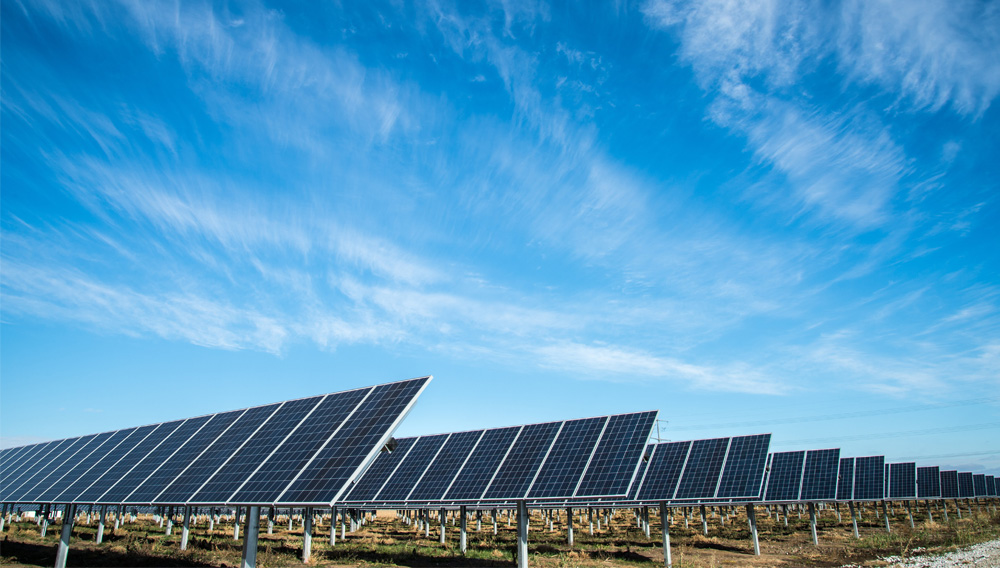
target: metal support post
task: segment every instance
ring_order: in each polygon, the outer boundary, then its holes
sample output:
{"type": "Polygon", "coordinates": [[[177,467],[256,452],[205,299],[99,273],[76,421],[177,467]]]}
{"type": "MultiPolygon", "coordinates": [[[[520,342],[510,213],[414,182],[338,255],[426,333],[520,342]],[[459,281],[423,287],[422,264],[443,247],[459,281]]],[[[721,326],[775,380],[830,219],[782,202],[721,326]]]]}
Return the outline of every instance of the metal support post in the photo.
{"type": "Polygon", "coordinates": [[[788,528],[788,508],[787,504],[783,504],[782,507],[782,514],[784,527],[788,528]]]}
{"type": "Polygon", "coordinates": [[[186,550],[188,542],[190,526],[191,508],[190,506],[185,506],[183,514],[184,515],[183,519],[182,536],[180,546],[180,550],[186,550]]]}
{"type": "Polygon", "coordinates": [[[891,532],[889,517],[886,511],[886,505],[885,501],[881,501],[882,512],[884,520],[887,533],[891,532]]]}
{"type": "Polygon", "coordinates": [[[498,512],[496,508],[492,510],[493,534],[495,537],[498,533],[498,512]]]}
{"type": "Polygon", "coordinates": [[[256,568],[256,559],[259,528],[260,508],[257,506],[252,506],[247,509],[245,535],[242,551],[241,568],[256,568]]]}
{"type": "Polygon", "coordinates": [[[429,538],[430,528],[430,515],[429,510],[425,510],[423,514],[424,514],[424,534],[425,538],[429,538]]]}
{"type": "Polygon", "coordinates": [[[528,548],[527,544],[529,516],[526,504],[522,499],[517,502],[517,558],[518,568],[528,568],[528,548]]]}
{"type": "Polygon", "coordinates": [[[107,511],[107,506],[105,505],[100,507],[99,512],[98,524],[96,536],[95,540],[96,544],[101,544],[103,541],[107,511]]]}
{"type": "Polygon", "coordinates": [[[173,522],[173,507],[168,507],[166,514],[166,524],[165,533],[168,537],[172,534],[173,522]]]}
{"type": "MultiPolygon", "coordinates": [[[[233,519],[234,523],[233,532],[233,539],[238,541],[240,530],[240,508],[237,507],[234,512],[233,519]]],[[[259,531],[259,519],[257,523],[259,531]]]]}
{"type": "Polygon", "coordinates": [[[839,507],[839,502],[834,504],[836,513],[837,515],[837,520],[838,524],[842,522],[841,513],[839,507]]]}
{"type": "Polygon", "coordinates": [[[476,530],[477,532],[481,532],[482,520],[482,510],[477,510],[476,513],[476,530]]]}
{"type": "Polygon", "coordinates": [[[55,562],[55,568],[65,568],[68,556],[71,536],[73,525],[76,506],[68,503],[65,507],[62,520],[62,529],[55,562]]]}
{"type": "Polygon", "coordinates": [[[329,542],[331,546],[336,546],[337,520],[337,507],[334,505],[331,509],[330,536],[330,540],[329,542]]]}
{"type": "Polygon", "coordinates": [[[302,559],[304,563],[308,563],[311,555],[312,532],[313,528],[313,512],[311,507],[307,507],[304,512],[303,525],[303,542],[302,559]]]}
{"type": "Polygon", "coordinates": [[[910,501],[906,501],[906,507],[909,519],[909,521],[911,528],[915,528],[914,520],[911,508],[911,504],[910,501]]]}
{"type": "Polygon", "coordinates": [[[594,533],[593,508],[591,506],[588,510],[589,533],[592,537],[594,533]]]}
{"type": "Polygon", "coordinates": [[[461,505],[460,508],[460,520],[459,524],[460,534],[460,553],[464,555],[466,553],[467,545],[467,509],[465,505],[461,505]]]}
{"type": "Polygon", "coordinates": [[[446,510],[442,507],[439,512],[440,528],[440,532],[439,541],[441,545],[445,544],[446,540],[446,523],[447,519],[446,510]]]}
{"type": "Polygon", "coordinates": [[[569,547],[573,547],[574,543],[573,524],[573,510],[571,507],[566,509],[567,517],[567,542],[569,547]]]}
{"type": "Polygon", "coordinates": [[[854,537],[858,540],[860,538],[858,530],[857,519],[855,508],[853,502],[848,502],[850,514],[851,514],[852,525],[854,537]]]}
{"type": "Polygon", "coordinates": [[[663,552],[664,556],[665,568],[672,568],[671,550],[669,532],[669,524],[667,521],[667,507],[666,502],[660,502],[659,508],[662,527],[663,552]]]}
{"type": "Polygon", "coordinates": [[[268,521],[267,530],[267,534],[271,535],[273,532],[275,512],[275,508],[273,506],[269,508],[267,517],[268,521]]]}
{"type": "Polygon", "coordinates": [[[40,534],[41,538],[45,539],[49,523],[49,519],[50,507],[46,505],[40,518],[40,527],[41,525],[40,534]]]}
{"type": "Polygon", "coordinates": [[[748,503],[746,506],[748,521],[753,542],[754,552],[756,556],[760,556],[760,551],[757,526],[755,514],[754,505],[748,503]]]}
{"type": "Polygon", "coordinates": [[[646,538],[649,539],[650,537],[650,531],[649,510],[648,506],[642,506],[642,520],[644,533],[646,538]]]}
{"type": "Polygon", "coordinates": [[[810,502],[808,505],[808,509],[809,513],[812,538],[814,546],[818,546],[817,523],[814,503],[810,502]]]}
{"type": "Polygon", "coordinates": [[[700,506],[700,511],[703,528],[703,533],[706,537],[708,534],[708,527],[705,504],[700,506]]]}

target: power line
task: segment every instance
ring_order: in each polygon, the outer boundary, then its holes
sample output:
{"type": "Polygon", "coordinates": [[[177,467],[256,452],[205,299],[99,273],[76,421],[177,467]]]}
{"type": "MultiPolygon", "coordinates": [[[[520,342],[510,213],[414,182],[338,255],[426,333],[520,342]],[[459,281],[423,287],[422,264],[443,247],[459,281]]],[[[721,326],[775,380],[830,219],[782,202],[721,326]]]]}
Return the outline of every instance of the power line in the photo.
{"type": "Polygon", "coordinates": [[[719,428],[752,427],[759,426],[845,419],[872,416],[878,416],[937,409],[986,404],[1000,399],[1000,397],[969,399],[941,404],[931,404],[908,407],[903,407],[850,412],[813,416],[805,416],[752,421],[682,426],[675,426],[672,430],[677,431],[704,430],[719,428]]]}
{"type": "Polygon", "coordinates": [[[916,436],[980,430],[992,428],[1000,428],[1000,422],[937,428],[931,429],[902,431],[886,433],[867,433],[862,435],[852,436],[842,436],[822,438],[813,438],[793,440],[786,440],[774,445],[781,447],[793,445],[797,446],[805,444],[852,441],[886,438],[916,436]]]}
{"type": "Polygon", "coordinates": [[[900,460],[919,460],[944,458],[965,457],[988,455],[995,455],[1000,456],[1000,449],[980,452],[964,453],[942,454],[935,455],[913,456],[906,456],[894,458],[900,460]]]}

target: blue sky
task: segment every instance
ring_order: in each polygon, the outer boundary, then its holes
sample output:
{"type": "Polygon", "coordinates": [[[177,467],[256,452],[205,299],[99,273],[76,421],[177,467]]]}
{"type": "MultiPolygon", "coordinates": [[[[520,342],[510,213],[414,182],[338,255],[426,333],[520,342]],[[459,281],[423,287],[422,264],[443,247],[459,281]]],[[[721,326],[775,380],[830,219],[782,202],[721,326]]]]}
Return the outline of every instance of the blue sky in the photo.
{"type": "Polygon", "coordinates": [[[996,196],[1000,177],[1000,4],[974,1],[740,1],[579,3],[518,2],[320,3],[83,2],[2,0],[2,389],[0,425],[4,445],[99,431],[431,374],[436,377],[399,433],[408,435],[651,409],[661,409],[661,436],[676,440],[771,431],[773,450],[841,447],[846,455],[874,454],[1000,474],[1000,205],[996,196]]]}

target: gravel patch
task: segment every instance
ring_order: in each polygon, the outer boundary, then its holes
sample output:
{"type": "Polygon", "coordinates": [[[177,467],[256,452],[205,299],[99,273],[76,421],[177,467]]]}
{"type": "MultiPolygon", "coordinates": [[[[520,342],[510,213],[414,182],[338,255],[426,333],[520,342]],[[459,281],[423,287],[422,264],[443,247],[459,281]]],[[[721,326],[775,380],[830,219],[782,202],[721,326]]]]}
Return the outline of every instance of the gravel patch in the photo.
{"type": "Polygon", "coordinates": [[[883,559],[891,568],[948,568],[955,567],[978,568],[995,568],[1000,567],[1000,540],[993,540],[940,555],[917,556],[903,560],[898,557],[888,557],[883,559]]]}

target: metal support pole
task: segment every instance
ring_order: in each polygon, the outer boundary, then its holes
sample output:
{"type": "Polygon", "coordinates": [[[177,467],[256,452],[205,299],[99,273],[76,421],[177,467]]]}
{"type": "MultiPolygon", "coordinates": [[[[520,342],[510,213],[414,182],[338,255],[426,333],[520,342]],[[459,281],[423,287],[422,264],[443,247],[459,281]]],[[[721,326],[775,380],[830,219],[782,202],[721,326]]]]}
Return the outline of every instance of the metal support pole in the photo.
{"type": "Polygon", "coordinates": [[[518,568],[528,568],[528,548],[527,544],[529,515],[526,504],[522,499],[517,502],[517,556],[518,568]]]}
{"type": "Polygon", "coordinates": [[[248,510],[246,517],[245,537],[242,549],[241,568],[256,568],[256,559],[259,528],[260,508],[257,506],[250,506],[248,510]]]}
{"type": "Polygon", "coordinates": [[[303,542],[302,559],[304,563],[308,563],[311,555],[312,532],[313,528],[313,512],[311,507],[307,507],[304,512],[303,527],[303,542]]]}
{"type": "Polygon", "coordinates": [[[275,513],[275,508],[273,507],[269,507],[267,517],[268,521],[267,528],[267,534],[273,534],[274,523],[275,513]]]}
{"type": "Polygon", "coordinates": [[[855,508],[853,502],[848,502],[851,516],[853,532],[855,538],[858,539],[860,538],[858,530],[857,519],[855,508]]]}
{"type": "Polygon", "coordinates": [[[103,541],[107,511],[107,505],[100,507],[99,513],[98,526],[95,540],[96,544],[101,544],[103,541]]]}
{"type": "Polygon", "coordinates": [[[495,537],[498,533],[498,512],[496,508],[492,510],[493,534],[495,537]]]}
{"type": "Polygon", "coordinates": [[[642,506],[642,520],[644,533],[646,538],[649,539],[650,537],[650,531],[649,510],[648,506],[642,506]]]}
{"type": "Polygon", "coordinates": [[[913,514],[912,515],[911,505],[910,501],[906,501],[906,507],[909,519],[909,521],[911,528],[915,528],[913,514]]]}
{"type": "Polygon", "coordinates": [[[337,520],[337,506],[331,507],[330,538],[330,546],[336,546],[337,520]]]}
{"type": "Polygon", "coordinates": [[[56,559],[54,564],[55,568],[65,568],[68,556],[76,505],[66,504],[63,515],[61,535],[57,551],[56,559]]]}
{"type": "Polygon", "coordinates": [[[667,520],[667,507],[666,502],[661,502],[659,506],[660,516],[662,527],[663,551],[664,556],[665,568],[672,568],[671,550],[670,545],[669,528],[669,524],[667,520]]]}
{"type": "Polygon", "coordinates": [[[818,546],[817,523],[814,503],[810,502],[808,505],[812,538],[814,546],[818,546]]]}
{"type": "Polygon", "coordinates": [[[186,550],[188,544],[190,524],[191,510],[191,506],[185,506],[183,516],[184,514],[183,522],[181,543],[180,544],[180,550],[186,550]]]}
{"type": "Polygon", "coordinates": [[[169,537],[172,533],[174,512],[173,507],[168,507],[166,514],[166,525],[165,534],[169,537]]]}
{"type": "Polygon", "coordinates": [[[445,544],[446,540],[446,523],[447,517],[445,508],[441,508],[439,512],[440,522],[440,534],[439,541],[441,545],[445,544]]]}
{"type": "MultiPolygon", "coordinates": [[[[233,519],[234,523],[233,532],[233,539],[238,541],[240,530],[240,509],[237,507],[234,512],[234,517],[233,519]]],[[[257,523],[259,531],[259,519],[257,523]]]]}
{"type": "Polygon", "coordinates": [[[573,522],[573,510],[571,507],[566,509],[567,517],[567,542],[569,547],[573,547],[574,543],[573,522]]]}
{"type": "Polygon", "coordinates": [[[49,519],[50,507],[46,506],[43,511],[40,520],[41,529],[40,530],[40,535],[42,539],[45,539],[49,523],[49,519]]]}
{"type": "Polygon", "coordinates": [[[886,505],[885,501],[881,501],[882,512],[884,518],[885,526],[887,533],[891,532],[889,517],[886,511],[886,505]]]}
{"type": "Polygon", "coordinates": [[[466,553],[467,545],[467,507],[463,504],[460,508],[460,523],[459,521],[460,529],[460,553],[464,555],[466,553]]]}
{"type": "Polygon", "coordinates": [[[958,519],[962,519],[962,516],[960,504],[957,498],[954,501],[957,513],[958,519]]]}
{"type": "Polygon", "coordinates": [[[429,538],[430,526],[430,517],[429,510],[425,510],[423,514],[424,518],[424,534],[425,538],[429,538]]]}
{"type": "Polygon", "coordinates": [[[708,534],[708,526],[706,514],[706,510],[705,505],[700,505],[700,511],[703,528],[703,533],[706,537],[708,534]]]}
{"type": "Polygon", "coordinates": [[[592,537],[594,533],[593,508],[591,506],[588,510],[589,533],[592,537]]]}
{"type": "Polygon", "coordinates": [[[748,503],[746,506],[748,521],[753,542],[754,552],[756,556],[760,556],[760,551],[757,526],[755,514],[754,505],[748,503]]]}

